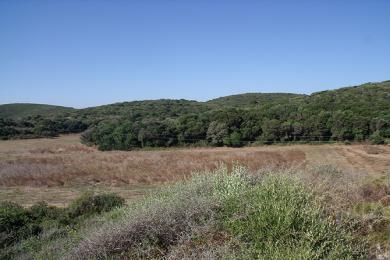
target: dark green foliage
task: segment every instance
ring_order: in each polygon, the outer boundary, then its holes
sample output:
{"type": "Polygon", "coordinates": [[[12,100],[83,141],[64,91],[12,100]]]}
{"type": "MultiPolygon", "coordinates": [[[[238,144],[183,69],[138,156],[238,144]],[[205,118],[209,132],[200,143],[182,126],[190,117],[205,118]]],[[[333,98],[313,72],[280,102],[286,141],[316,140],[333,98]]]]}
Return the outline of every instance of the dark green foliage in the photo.
{"type": "Polygon", "coordinates": [[[12,244],[20,240],[29,236],[38,234],[41,230],[39,226],[35,222],[29,211],[18,205],[14,203],[10,202],[0,202],[0,248],[2,248],[12,244]]]}
{"type": "Polygon", "coordinates": [[[49,206],[46,202],[42,201],[33,205],[29,210],[30,216],[34,219],[40,222],[46,219],[58,219],[65,215],[65,210],[53,206],[49,206]]]}
{"type": "Polygon", "coordinates": [[[10,202],[1,202],[0,205],[0,232],[10,232],[14,230],[16,230],[24,226],[28,223],[30,217],[27,211],[22,207],[17,204],[10,202]]]}
{"type": "Polygon", "coordinates": [[[228,146],[237,147],[260,141],[267,144],[285,142],[363,141],[371,139],[375,143],[382,143],[390,138],[390,81],[379,83],[370,83],[359,86],[315,93],[311,95],[303,95],[276,93],[272,94],[253,93],[224,97],[205,102],[181,100],[151,100],[119,103],[91,108],[67,110],[61,113],[49,113],[44,115],[31,116],[16,120],[0,118],[0,139],[47,137],[52,137],[62,133],[78,133],[87,130],[81,137],[82,142],[91,145],[96,145],[101,150],[128,150],[147,147],[163,147],[193,145],[228,146]]]}
{"type": "Polygon", "coordinates": [[[97,195],[94,195],[90,193],[87,193],[82,196],[74,201],[68,208],[67,213],[70,219],[76,218],[80,216],[89,216],[94,214],[98,214],[112,210],[113,208],[120,207],[124,205],[124,199],[117,195],[113,193],[97,195]]]}
{"type": "MultiPolygon", "coordinates": [[[[94,215],[109,211],[113,209],[124,205],[124,199],[115,194],[107,194],[95,195],[88,193],[77,199],[67,208],[58,208],[53,206],[49,206],[46,202],[39,202],[28,208],[24,208],[17,204],[10,202],[0,202],[0,249],[5,249],[17,243],[21,240],[38,235],[46,228],[47,223],[51,223],[49,226],[68,228],[76,225],[80,222],[94,215]]],[[[0,258],[5,257],[1,253],[0,258]]]]}
{"type": "Polygon", "coordinates": [[[272,120],[266,120],[262,125],[262,132],[263,132],[261,137],[262,141],[266,142],[267,143],[271,143],[274,141],[280,141],[281,133],[281,123],[279,120],[275,119],[270,119],[272,120]]]}
{"type": "Polygon", "coordinates": [[[292,102],[299,100],[305,96],[305,95],[286,93],[248,93],[244,94],[241,94],[222,97],[207,101],[208,104],[216,106],[231,107],[273,107],[274,105],[292,102]]]}
{"type": "Polygon", "coordinates": [[[34,127],[32,132],[38,136],[53,137],[57,135],[57,128],[55,122],[52,122],[54,121],[47,119],[46,119],[39,121],[34,127]]]}
{"type": "Polygon", "coordinates": [[[37,116],[16,120],[10,119],[4,119],[0,118],[0,139],[7,140],[5,139],[28,138],[54,137],[60,134],[71,133],[78,133],[83,131],[88,128],[88,124],[85,122],[77,119],[73,119],[65,118],[58,116],[53,118],[47,117],[37,116]]]}
{"type": "MultiPolygon", "coordinates": [[[[249,94],[230,96],[203,103],[182,103],[183,113],[168,113],[166,101],[155,101],[154,106],[161,111],[160,115],[145,113],[147,108],[137,117],[131,116],[121,116],[114,120],[103,120],[87,134],[89,138],[87,143],[95,144],[102,150],[126,150],[145,147],[167,147],[175,145],[189,145],[206,144],[214,146],[227,146],[238,147],[258,141],[268,144],[281,142],[344,141],[362,141],[370,138],[377,143],[382,143],[385,139],[390,137],[390,101],[390,86],[388,82],[373,84],[366,84],[361,86],[317,93],[309,96],[286,94],[249,94]],[[193,111],[198,113],[193,115],[187,106],[194,106],[193,111]],[[194,104],[201,105],[208,110],[201,109],[194,104]]],[[[146,108],[153,103],[145,103],[146,108]]],[[[138,110],[142,104],[137,103],[138,110]]]]}
{"type": "Polygon", "coordinates": [[[240,132],[234,132],[230,134],[229,138],[225,139],[224,142],[225,145],[235,147],[239,147],[243,145],[243,143],[241,141],[242,138],[240,132]]]}

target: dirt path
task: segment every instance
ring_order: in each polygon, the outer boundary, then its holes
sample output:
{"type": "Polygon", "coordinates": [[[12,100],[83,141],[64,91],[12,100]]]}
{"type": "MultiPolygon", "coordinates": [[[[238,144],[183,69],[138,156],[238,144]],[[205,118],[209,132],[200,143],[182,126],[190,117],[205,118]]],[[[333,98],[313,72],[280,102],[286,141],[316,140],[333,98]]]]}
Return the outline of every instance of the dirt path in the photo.
{"type": "Polygon", "coordinates": [[[345,158],[348,163],[352,167],[355,172],[360,172],[372,174],[384,172],[389,171],[390,167],[390,151],[389,147],[383,146],[379,147],[375,146],[364,146],[360,145],[354,147],[346,146],[339,150],[339,153],[345,158]],[[369,152],[374,149],[376,154],[369,152]]]}

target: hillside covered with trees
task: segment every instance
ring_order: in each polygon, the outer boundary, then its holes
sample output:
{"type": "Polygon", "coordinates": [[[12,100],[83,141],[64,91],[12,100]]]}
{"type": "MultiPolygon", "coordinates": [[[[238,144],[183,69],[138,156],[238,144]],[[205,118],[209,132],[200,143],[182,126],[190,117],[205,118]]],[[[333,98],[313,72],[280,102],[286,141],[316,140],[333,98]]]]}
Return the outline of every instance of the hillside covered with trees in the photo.
{"type": "Polygon", "coordinates": [[[0,138],[5,139],[55,136],[62,133],[74,133],[83,132],[81,140],[89,145],[97,145],[100,150],[127,150],[146,147],[162,147],[195,145],[228,146],[238,147],[257,142],[268,144],[282,142],[341,141],[357,141],[370,140],[377,144],[388,142],[390,138],[390,81],[371,83],[305,95],[281,93],[266,94],[260,93],[251,93],[224,97],[204,102],[181,100],[153,100],[126,102],[83,109],[61,109],[53,113],[43,112],[28,114],[29,109],[23,112],[19,109],[18,115],[24,115],[23,119],[4,112],[4,105],[0,107],[0,138]]]}
{"type": "Polygon", "coordinates": [[[21,119],[25,118],[29,116],[46,115],[55,115],[74,110],[74,108],[68,107],[59,106],[43,104],[18,103],[14,103],[12,104],[8,104],[0,105],[0,118],[7,119],[21,119]]]}

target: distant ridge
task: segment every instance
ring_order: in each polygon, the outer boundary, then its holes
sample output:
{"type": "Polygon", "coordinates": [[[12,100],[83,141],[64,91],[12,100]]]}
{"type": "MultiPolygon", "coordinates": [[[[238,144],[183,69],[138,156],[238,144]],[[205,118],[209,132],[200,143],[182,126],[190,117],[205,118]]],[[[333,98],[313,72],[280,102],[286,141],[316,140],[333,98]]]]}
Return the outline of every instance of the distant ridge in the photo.
{"type": "Polygon", "coordinates": [[[52,105],[43,104],[25,103],[13,103],[7,104],[0,105],[0,118],[13,119],[17,119],[24,118],[30,116],[35,116],[39,115],[44,116],[48,116],[60,113],[73,111],[75,108],[52,105]]]}
{"type": "Polygon", "coordinates": [[[307,95],[300,94],[288,93],[246,93],[240,94],[231,95],[210,100],[205,103],[211,104],[236,107],[239,106],[246,106],[261,105],[277,103],[290,101],[292,99],[298,99],[302,98],[307,95]]]}
{"type": "Polygon", "coordinates": [[[360,85],[316,92],[309,95],[289,93],[252,93],[236,94],[217,98],[204,102],[181,99],[167,99],[145,100],[121,102],[80,109],[55,105],[26,103],[15,103],[0,105],[0,118],[9,119],[19,119],[31,116],[40,115],[46,117],[50,117],[69,112],[73,114],[91,115],[105,117],[115,115],[123,115],[131,112],[138,111],[143,113],[147,111],[152,112],[153,109],[162,109],[166,111],[171,110],[169,115],[203,112],[210,109],[225,108],[249,108],[260,107],[264,109],[273,107],[278,105],[291,104],[308,107],[319,106],[325,110],[341,109],[342,110],[346,109],[366,107],[366,104],[372,102],[370,110],[389,109],[386,105],[390,90],[390,80],[374,83],[370,82],[360,85]]]}
{"type": "Polygon", "coordinates": [[[372,140],[377,144],[390,143],[390,81],[376,83],[368,83],[361,85],[319,92],[309,95],[286,93],[248,93],[217,98],[206,102],[166,99],[123,102],[81,109],[39,104],[14,104],[0,105],[0,139],[49,137],[67,133],[79,133],[89,129],[83,135],[83,142],[97,146],[102,150],[127,150],[146,147],[164,147],[185,145],[240,146],[255,142],[271,143],[279,142],[336,141],[355,141],[372,140]]]}

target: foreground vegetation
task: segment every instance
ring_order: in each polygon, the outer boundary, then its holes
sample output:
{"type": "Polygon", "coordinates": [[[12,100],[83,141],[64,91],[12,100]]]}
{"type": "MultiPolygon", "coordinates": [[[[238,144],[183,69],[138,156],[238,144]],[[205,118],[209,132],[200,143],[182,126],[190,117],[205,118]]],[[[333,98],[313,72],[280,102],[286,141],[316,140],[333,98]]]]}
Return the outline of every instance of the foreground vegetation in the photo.
{"type": "MultiPolygon", "coordinates": [[[[190,259],[194,258],[215,259],[225,258],[230,259],[318,259],[322,258],[341,259],[362,259],[383,253],[389,245],[389,195],[388,176],[364,183],[357,184],[333,167],[321,166],[304,173],[286,169],[265,169],[252,174],[242,166],[234,166],[230,172],[224,165],[215,171],[196,174],[189,180],[164,188],[140,201],[121,208],[116,208],[100,216],[90,214],[75,223],[68,224],[62,229],[44,227],[40,233],[6,246],[3,256],[15,257],[20,256],[45,259],[74,259],[137,258],[190,259]]],[[[89,204],[79,201],[76,205],[63,210],[67,212],[75,212],[75,208],[87,209],[89,204]]],[[[76,216],[84,216],[83,212],[96,212],[96,210],[77,211],[76,216]]],[[[107,210],[122,203],[108,203],[107,210]]],[[[31,207],[30,212],[36,212],[31,207]]],[[[87,201],[92,202],[90,197],[87,201]]]]}
{"type": "Polygon", "coordinates": [[[66,208],[59,208],[49,205],[43,201],[35,204],[27,209],[24,208],[15,203],[4,201],[0,203],[0,259],[12,259],[15,257],[23,255],[25,251],[38,250],[48,241],[68,235],[82,223],[94,216],[124,205],[124,199],[114,194],[109,194],[95,195],[87,193],[75,200],[66,208]]]}
{"type": "Polygon", "coordinates": [[[85,131],[81,139],[84,143],[95,145],[102,150],[130,150],[135,148],[181,146],[195,145],[200,146],[230,146],[237,147],[255,143],[303,142],[358,141],[368,140],[376,144],[389,143],[390,136],[390,81],[378,83],[370,83],[359,86],[321,92],[310,95],[284,94],[247,94],[224,97],[206,102],[201,102],[182,100],[162,100],[127,102],[84,109],[70,109],[66,110],[53,108],[55,112],[36,114],[21,113],[22,108],[15,110],[15,115],[26,115],[22,119],[10,116],[10,110],[3,114],[4,106],[0,106],[0,138],[4,139],[55,136],[61,133],[76,133],[85,131]]]}

